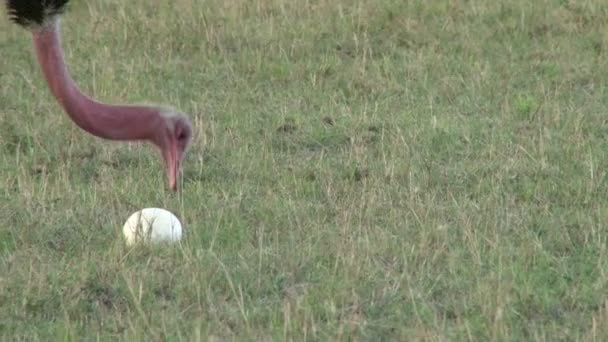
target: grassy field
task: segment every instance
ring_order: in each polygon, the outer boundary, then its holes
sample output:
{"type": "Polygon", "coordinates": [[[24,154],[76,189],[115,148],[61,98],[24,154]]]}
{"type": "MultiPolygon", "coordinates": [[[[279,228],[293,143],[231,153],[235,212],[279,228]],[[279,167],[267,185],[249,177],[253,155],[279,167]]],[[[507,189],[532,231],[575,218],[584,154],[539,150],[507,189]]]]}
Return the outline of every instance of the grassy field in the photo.
{"type": "Polygon", "coordinates": [[[112,143],[89,136],[72,124],[49,93],[34,58],[30,34],[4,19],[0,20],[0,334],[2,340],[340,340],[606,341],[608,337],[608,2],[601,0],[416,1],[412,0],[134,0],[75,1],[63,19],[64,45],[71,72],[86,93],[107,102],[148,102],[172,105],[192,115],[195,141],[186,160],[181,194],[169,193],[157,151],[148,145],[112,143]],[[149,206],[169,208],[179,216],[187,228],[183,245],[129,249],[121,239],[122,224],[133,211],[149,206]]]}

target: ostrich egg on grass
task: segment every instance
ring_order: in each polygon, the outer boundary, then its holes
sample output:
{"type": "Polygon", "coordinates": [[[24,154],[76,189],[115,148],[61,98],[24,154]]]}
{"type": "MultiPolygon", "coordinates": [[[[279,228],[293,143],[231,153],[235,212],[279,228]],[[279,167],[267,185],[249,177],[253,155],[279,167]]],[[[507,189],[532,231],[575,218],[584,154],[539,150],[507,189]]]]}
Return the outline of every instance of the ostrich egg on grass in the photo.
{"type": "Polygon", "coordinates": [[[126,244],[130,246],[139,243],[152,243],[154,244],[162,242],[179,242],[182,237],[182,226],[178,218],[172,213],[165,209],[159,208],[146,208],[132,214],[127,220],[123,227],[123,232],[126,244]]]}

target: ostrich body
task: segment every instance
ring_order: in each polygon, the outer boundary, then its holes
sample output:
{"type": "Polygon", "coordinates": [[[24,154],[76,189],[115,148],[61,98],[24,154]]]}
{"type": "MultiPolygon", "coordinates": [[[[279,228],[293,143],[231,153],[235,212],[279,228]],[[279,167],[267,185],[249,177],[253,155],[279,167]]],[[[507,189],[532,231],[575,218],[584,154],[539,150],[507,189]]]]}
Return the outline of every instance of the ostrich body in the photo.
{"type": "Polygon", "coordinates": [[[150,106],[116,105],[105,104],[94,100],[82,93],[70,75],[64,61],[59,24],[59,17],[69,0],[5,0],[11,20],[32,32],[36,55],[43,74],[53,95],[74,123],[87,132],[101,138],[111,140],[131,141],[144,140],[152,143],[159,148],[164,161],[170,189],[176,190],[183,157],[191,140],[192,132],[190,121],[185,114],[171,109],[150,106]]]}

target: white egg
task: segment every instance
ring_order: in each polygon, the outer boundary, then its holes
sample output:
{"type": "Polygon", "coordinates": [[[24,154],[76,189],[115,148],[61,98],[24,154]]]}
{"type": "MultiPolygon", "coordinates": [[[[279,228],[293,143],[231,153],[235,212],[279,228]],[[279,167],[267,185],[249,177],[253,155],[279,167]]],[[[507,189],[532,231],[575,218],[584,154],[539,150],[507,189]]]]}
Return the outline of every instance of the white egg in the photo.
{"type": "Polygon", "coordinates": [[[139,243],[179,242],[182,237],[182,226],[178,218],[172,213],[167,210],[160,208],[145,208],[133,214],[128,218],[123,227],[123,232],[126,244],[131,245],[139,243]]]}

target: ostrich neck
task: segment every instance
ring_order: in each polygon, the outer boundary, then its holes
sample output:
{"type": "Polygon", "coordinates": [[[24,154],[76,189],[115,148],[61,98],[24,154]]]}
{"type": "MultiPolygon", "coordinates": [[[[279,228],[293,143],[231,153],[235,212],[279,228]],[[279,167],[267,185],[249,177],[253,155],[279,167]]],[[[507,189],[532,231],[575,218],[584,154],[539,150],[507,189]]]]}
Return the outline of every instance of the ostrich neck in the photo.
{"type": "Polygon", "coordinates": [[[101,138],[113,140],[150,140],[154,142],[156,134],[162,123],[162,114],[158,108],[142,106],[110,105],[98,102],[84,95],[70,76],[64,61],[58,19],[46,25],[33,31],[33,39],[38,60],[45,78],[52,93],[68,115],[79,127],[92,134],[101,138]]]}

